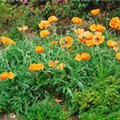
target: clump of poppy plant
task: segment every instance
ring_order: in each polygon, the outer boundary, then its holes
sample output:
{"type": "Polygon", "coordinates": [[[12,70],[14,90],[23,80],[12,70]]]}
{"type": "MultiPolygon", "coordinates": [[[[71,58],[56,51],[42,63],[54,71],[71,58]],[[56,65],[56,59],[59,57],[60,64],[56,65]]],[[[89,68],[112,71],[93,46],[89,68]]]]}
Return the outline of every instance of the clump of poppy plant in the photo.
{"type": "MultiPolygon", "coordinates": [[[[5,36],[1,37],[1,42],[4,44],[16,44],[9,47],[8,45],[9,49],[5,48],[1,53],[0,59],[0,63],[2,63],[1,68],[5,70],[9,68],[9,71],[14,70],[19,71],[15,73],[17,73],[24,77],[17,77],[20,82],[16,82],[15,85],[18,84],[18,85],[23,82],[22,87],[25,88],[23,92],[23,99],[25,95],[28,95],[25,103],[30,103],[31,106],[33,101],[38,102],[43,99],[48,95],[54,99],[54,103],[64,103],[65,98],[69,98],[77,91],[79,91],[84,88],[84,82],[87,87],[86,79],[94,80],[97,76],[98,80],[100,75],[100,80],[111,74],[119,74],[114,72],[119,71],[119,64],[120,60],[119,43],[118,41],[112,40],[109,37],[113,38],[107,33],[107,29],[101,24],[91,21],[90,27],[84,29],[80,26],[83,22],[82,18],[76,17],[71,18],[72,27],[72,31],[68,31],[66,34],[62,35],[54,34],[54,30],[50,35],[51,28],[58,20],[57,16],[52,15],[46,20],[41,20],[38,25],[40,29],[40,36],[39,40],[29,41],[29,39],[15,43],[16,42],[5,36]],[[29,88],[29,95],[25,93],[29,88]],[[46,38],[43,42],[42,38],[46,38]],[[92,71],[94,74],[92,75],[92,71]],[[115,63],[115,68],[114,66],[115,63]],[[82,84],[83,81],[83,86],[82,84]]],[[[1,82],[8,83],[3,80],[13,79],[16,75],[12,72],[4,72],[0,74],[0,78],[1,82]]],[[[115,17],[111,19],[109,24],[112,29],[119,30],[120,21],[118,17],[115,17]]],[[[100,14],[100,9],[94,9],[90,12],[92,16],[96,17],[100,14]]],[[[22,27],[18,27],[18,31],[22,32],[28,29],[24,26],[22,27]]],[[[21,103],[18,107],[15,103],[17,109],[22,104],[24,110],[24,104],[25,100],[22,101],[22,96],[21,99],[21,103]]],[[[14,81],[10,81],[11,87],[14,81]]],[[[16,94],[16,86],[13,85],[16,94]]],[[[11,98],[10,101],[11,103],[11,98]]]]}

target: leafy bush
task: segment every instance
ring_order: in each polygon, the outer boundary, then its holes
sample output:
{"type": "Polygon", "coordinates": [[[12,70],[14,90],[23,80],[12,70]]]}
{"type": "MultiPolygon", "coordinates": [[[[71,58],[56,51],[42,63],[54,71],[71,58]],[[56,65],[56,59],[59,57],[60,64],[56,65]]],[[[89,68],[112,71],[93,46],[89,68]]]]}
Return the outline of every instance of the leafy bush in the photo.
{"type": "Polygon", "coordinates": [[[46,99],[44,100],[39,103],[35,103],[32,107],[28,108],[27,112],[25,113],[26,115],[25,119],[28,120],[49,120],[47,119],[52,120],[72,120],[70,119],[69,118],[70,113],[64,110],[60,104],[58,103],[53,102],[55,101],[48,99],[46,99]]]}
{"type": "Polygon", "coordinates": [[[23,33],[19,32],[17,28],[15,27],[14,27],[10,29],[9,33],[4,33],[4,35],[10,37],[10,38],[15,40],[16,41],[23,40],[24,36],[23,38],[23,33]]]}
{"type": "Polygon", "coordinates": [[[116,16],[120,17],[120,8],[116,9],[114,12],[114,16],[116,16]]]}
{"type": "MultiPolygon", "coordinates": [[[[77,87],[82,90],[82,84],[79,80],[78,78],[79,76],[74,77],[74,70],[73,68],[69,68],[69,64],[65,71],[64,70],[60,71],[56,69],[55,70],[48,67],[48,61],[52,59],[58,59],[60,55],[61,57],[59,60],[64,61],[66,56],[61,56],[62,51],[64,50],[60,49],[59,49],[57,54],[52,51],[57,50],[56,46],[54,48],[50,50],[50,47],[47,40],[43,41],[39,41],[39,38],[35,38],[34,40],[30,40],[18,41],[16,45],[13,45],[6,48],[0,52],[1,56],[0,67],[4,69],[0,69],[0,73],[7,70],[8,71],[14,71],[16,75],[16,77],[14,80],[0,81],[0,83],[2,87],[0,91],[2,98],[0,99],[0,103],[1,109],[8,112],[13,111],[19,112],[20,113],[24,113],[25,108],[26,104],[32,105],[33,103],[44,99],[46,95],[48,95],[52,97],[57,97],[61,96],[61,98],[68,98],[68,96],[72,96],[72,90],[73,90],[77,87]],[[28,70],[30,63],[38,63],[36,62],[41,62],[45,64],[45,71],[36,72],[32,72],[28,70]],[[35,53],[35,46],[39,44],[45,46],[46,50],[47,53],[42,54],[44,55],[39,55],[35,53]],[[52,55],[50,58],[50,54],[53,54],[53,58],[52,55]],[[71,69],[71,74],[69,70],[69,69],[71,69]],[[72,79],[69,77],[73,76],[72,79]],[[4,91],[4,92],[1,91],[5,90],[4,91]],[[9,106],[9,107],[6,106],[10,105],[9,106]]],[[[67,52],[64,54],[67,55],[67,52]]],[[[70,64],[74,64],[74,61],[73,63],[70,64]]]]}
{"type": "Polygon", "coordinates": [[[23,4],[19,6],[15,5],[13,6],[3,2],[1,3],[0,4],[0,9],[1,13],[0,20],[1,21],[0,26],[2,27],[6,26],[5,27],[16,29],[17,27],[21,27],[22,26],[27,25],[33,30],[37,30],[38,28],[38,24],[43,17],[41,11],[37,8],[33,9],[35,8],[33,8],[31,2],[30,4],[26,6],[23,4]]]}
{"type": "Polygon", "coordinates": [[[15,73],[16,77],[12,80],[0,81],[1,88],[0,91],[2,97],[0,97],[0,106],[1,110],[3,110],[9,113],[11,111],[15,111],[16,113],[23,114],[26,108],[26,105],[30,106],[34,103],[44,99],[46,96],[50,96],[52,98],[59,97],[63,100],[65,104],[69,106],[70,104],[70,100],[73,95],[74,91],[78,91],[83,90],[86,84],[88,86],[92,84],[92,82],[98,78],[101,80],[104,79],[110,75],[113,75],[117,77],[119,76],[119,61],[116,61],[114,57],[115,55],[114,51],[109,49],[106,45],[105,41],[102,46],[90,47],[84,46],[78,43],[78,41],[76,38],[75,34],[71,33],[68,34],[74,38],[74,44],[71,49],[73,49],[71,53],[69,53],[69,49],[64,49],[58,46],[51,46],[50,42],[54,39],[56,38],[57,40],[61,38],[60,36],[55,37],[54,35],[50,37],[40,41],[39,38],[35,38],[32,40],[28,39],[16,41],[17,43],[6,48],[1,50],[0,53],[1,60],[0,61],[0,73],[4,72],[5,71],[11,71],[15,73]],[[75,55],[81,51],[88,52],[91,54],[91,59],[88,61],[81,61],[79,62],[74,60],[75,55]],[[48,62],[51,60],[58,60],[61,62],[65,63],[65,68],[66,69],[62,70],[53,69],[48,66],[48,62]],[[32,72],[28,69],[30,64],[33,63],[38,63],[40,62],[44,63],[45,67],[46,68],[42,71],[36,72],[32,72]],[[41,54],[37,54],[34,47],[38,45],[42,45],[45,49],[45,53],[41,54]]]}
{"type": "Polygon", "coordinates": [[[0,1],[0,19],[1,23],[0,21],[0,27],[2,27],[2,22],[3,24],[6,23],[4,24],[8,23],[8,21],[12,19],[12,7],[8,4],[7,4],[2,1],[0,1]]]}
{"type": "Polygon", "coordinates": [[[16,6],[14,9],[14,14],[13,19],[11,23],[12,24],[14,24],[14,27],[20,27],[24,25],[28,25],[32,30],[37,30],[38,28],[38,24],[43,17],[42,18],[42,13],[41,12],[38,8],[34,9],[33,8],[31,4],[30,4],[27,6],[25,6],[24,4],[18,7],[16,6]]]}
{"type": "Polygon", "coordinates": [[[120,112],[119,108],[120,104],[120,79],[115,79],[115,78],[111,76],[106,79],[102,81],[97,81],[97,83],[89,88],[88,88],[82,92],[78,92],[75,94],[74,101],[79,107],[79,116],[81,120],[114,120],[119,120],[120,116],[120,112]]]}

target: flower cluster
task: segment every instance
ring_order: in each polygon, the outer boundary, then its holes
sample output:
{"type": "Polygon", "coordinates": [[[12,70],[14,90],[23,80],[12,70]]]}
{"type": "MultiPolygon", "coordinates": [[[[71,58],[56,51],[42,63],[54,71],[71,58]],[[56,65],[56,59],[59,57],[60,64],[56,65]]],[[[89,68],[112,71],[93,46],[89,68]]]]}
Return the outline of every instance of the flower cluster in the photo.
{"type": "MultiPolygon", "coordinates": [[[[81,28],[75,28],[77,27],[76,25],[81,25],[83,21],[81,18],[77,17],[73,17],[71,20],[75,25],[74,33],[76,38],[76,33],[77,35],[77,41],[83,45],[87,46],[88,48],[91,47],[100,45],[104,43],[105,39],[104,32],[105,34],[106,29],[103,25],[96,23],[92,24],[89,28],[89,30],[85,30],[81,28]]],[[[52,45],[53,46],[49,48],[56,46],[63,50],[64,49],[68,49],[70,55],[70,51],[72,51],[72,46],[73,46],[75,42],[75,38],[74,39],[71,36],[67,35],[60,38],[58,42],[58,40],[54,40],[50,41],[50,45],[52,45]]],[[[51,34],[50,33],[46,28],[50,27],[53,23],[58,21],[58,18],[55,16],[51,16],[47,19],[49,20],[42,20],[38,25],[40,29],[44,29],[40,31],[40,34],[41,38],[44,38],[51,34]]],[[[56,60],[49,60],[49,62],[47,63],[50,68],[54,68],[59,70],[63,70],[66,66],[67,65],[63,62],[59,62],[59,58],[56,58],[56,60]]],[[[84,51],[83,53],[83,51],[75,54],[77,55],[73,58],[72,59],[76,61],[90,60],[91,59],[91,55],[88,53],[84,51]]],[[[118,47],[118,42],[117,42],[113,40],[109,39],[107,42],[108,47],[113,49],[115,52],[119,52],[116,55],[116,59],[120,61],[120,55],[118,47]]],[[[38,63],[34,63],[30,64],[28,69],[31,71],[39,71],[44,70],[45,67],[43,63],[39,62],[38,63]]],[[[119,30],[120,28],[120,21],[118,17],[116,17],[111,19],[109,24],[111,28],[119,30]]],[[[0,74],[0,79],[2,80],[11,79],[15,77],[15,74],[12,72],[2,72],[4,73],[0,74]]],[[[38,45],[37,47],[36,45],[34,51],[38,54],[40,55],[46,53],[47,49],[46,51],[45,47],[38,45]]],[[[16,42],[11,39],[7,37],[3,36],[2,38],[1,36],[1,42],[4,44],[15,44],[16,42]]],[[[100,9],[94,9],[96,10],[92,10],[91,13],[93,16],[97,16],[100,12],[100,9]]],[[[21,31],[25,31],[29,28],[27,26],[20,27],[18,27],[18,31],[23,32],[21,31]]]]}
{"type": "MultiPolygon", "coordinates": [[[[59,19],[55,16],[51,16],[47,19],[49,20],[42,20],[39,25],[38,25],[40,29],[44,29],[49,27],[49,26],[55,22],[59,21],[57,20],[59,19]]],[[[41,38],[44,38],[50,34],[51,33],[47,30],[41,30],[40,33],[41,38]]]]}
{"type": "Polygon", "coordinates": [[[85,32],[81,32],[78,36],[78,40],[83,44],[87,45],[88,46],[92,46],[99,45],[103,43],[105,38],[102,34],[101,32],[95,32],[95,34],[94,34],[89,31],[83,31],[85,32]]]}
{"type": "Polygon", "coordinates": [[[0,78],[1,80],[12,79],[16,76],[15,75],[13,72],[2,72],[4,73],[0,74],[0,78]]]}
{"type": "Polygon", "coordinates": [[[17,27],[19,32],[22,32],[27,30],[28,28],[28,26],[24,26],[22,27],[17,27]]]}

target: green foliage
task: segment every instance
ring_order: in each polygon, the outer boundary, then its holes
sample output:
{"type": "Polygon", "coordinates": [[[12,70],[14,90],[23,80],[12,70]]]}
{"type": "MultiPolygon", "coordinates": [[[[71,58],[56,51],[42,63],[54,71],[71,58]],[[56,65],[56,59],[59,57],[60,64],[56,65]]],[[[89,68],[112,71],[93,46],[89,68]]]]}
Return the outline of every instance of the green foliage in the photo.
{"type": "Polygon", "coordinates": [[[26,115],[25,119],[28,120],[72,120],[68,118],[70,114],[67,110],[66,112],[64,108],[62,108],[62,107],[59,103],[55,103],[53,100],[49,99],[46,99],[42,101],[41,102],[33,104],[33,106],[29,108],[28,109],[25,114],[26,114],[26,115]]]}
{"type": "Polygon", "coordinates": [[[42,18],[42,14],[41,11],[37,8],[33,9],[31,2],[28,6],[26,6],[23,4],[19,6],[15,5],[17,6],[14,5],[14,6],[7,4],[3,2],[1,3],[0,4],[0,14],[1,12],[0,19],[1,23],[0,24],[1,27],[5,27],[4,26],[8,28],[10,27],[11,28],[12,26],[12,30],[11,31],[15,30],[17,27],[21,27],[25,25],[27,25],[31,28],[33,29],[31,30],[37,30],[38,28],[38,24],[43,17],[42,18]]]}
{"type": "Polygon", "coordinates": [[[18,2],[15,0],[7,0],[7,3],[12,4],[14,4],[18,2]]]}
{"type": "MultiPolygon", "coordinates": [[[[30,106],[39,101],[44,99],[46,96],[50,96],[51,98],[60,97],[69,108],[70,102],[73,95],[74,91],[79,91],[84,89],[85,85],[90,86],[93,82],[93,81],[98,79],[100,80],[104,79],[110,75],[113,75],[118,78],[120,69],[119,66],[119,61],[115,61],[115,55],[114,51],[107,47],[105,41],[102,45],[93,47],[89,47],[79,44],[78,40],[76,39],[76,35],[71,32],[68,33],[74,40],[74,43],[72,47],[73,51],[69,53],[67,48],[64,49],[59,46],[50,46],[50,42],[55,39],[58,40],[63,36],[56,36],[56,34],[50,37],[40,41],[37,37],[32,40],[28,39],[16,40],[17,43],[8,47],[6,47],[0,51],[0,58],[1,56],[0,65],[0,73],[7,71],[11,71],[15,73],[16,77],[12,80],[0,81],[0,85],[1,87],[0,92],[2,97],[0,97],[0,106],[1,110],[8,112],[14,111],[18,114],[24,114],[27,105],[30,106]],[[65,63],[65,68],[62,70],[54,69],[49,67],[47,63],[51,60],[57,60],[61,62],[65,63]],[[79,62],[74,60],[76,53],[86,52],[91,55],[91,59],[88,61],[81,61],[79,62]],[[45,65],[45,69],[41,71],[37,72],[31,72],[28,68],[31,63],[39,63],[41,62],[45,65]],[[45,48],[45,53],[41,54],[37,54],[35,51],[35,46],[40,45],[45,48]]],[[[109,35],[107,32],[105,36],[109,35]]]]}
{"type": "Polygon", "coordinates": [[[111,76],[106,79],[102,81],[97,81],[97,83],[89,88],[88,88],[82,92],[78,92],[75,94],[74,101],[79,107],[79,116],[81,120],[119,120],[120,116],[120,112],[119,108],[120,104],[120,79],[115,79],[115,78],[111,76]]]}
{"type": "Polygon", "coordinates": [[[13,26],[16,27],[21,27],[25,25],[27,25],[31,28],[33,29],[31,30],[37,30],[38,28],[38,24],[40,21],[42,17],[42,13],[41,12],[38,8],[34,9],[33,9],[31,4],[30,4],[27,6],[25,6],[24,4],[18,7],[15,7],[14,12],[13,21],[10,23],[15,25],[13,26]]]}
{"type": "Polygon", "coordinates": [[[70,15],[71,7],[70,3],[58,4],[58,2],[54,1],[53,0],[52,4],[48,2],[48,4],[47,2],[45,6],[44,9],[41,10],[42,14],[43,12],[43,16],[45,19],[52,15],[55,15],[61,19],[63,19],[67,17],[71,17],[68,15],[70,15]]]}
{"type": "MultiPolygon", "coordinates": [[[[54,1],[52,0],[36,0],[38,1],[34,0],[29,1],[33,3],[35,7],[39,7],[40,5],[44,5],[48,2],[54,1]]],[[[56,0],[56,2],[57,2],[57,1],[56,0]]]]}
{"type": "MultiPolygon", "coordinates": [[[[14,110],[15,111],[20,113],[24,113],[25,108],[26,104],[31,105],[39,100],[43,100],[44,99],[46,95],[53,97],[57,97],[61,96],[62,100],[64,98],[68,99],[72,95],[72,91],[77,87],[82,90],[82,84],[79,80],[78,76],[74,76],[74,68],[69,67],[69,63],[68,65],[68,69],[66,66],[66,70],[62,70],[62,71],[56,69],[52,69],[48,67],[48,64],[49,60],[55,60],[59,58],[60,62],[65,62],[65,56],[62,55],[63,50],[61,49],[58,50],[57,54],[52,51],[57,50],[56,46],[52,49],[50,49],[50,47],[47,40],[43,41],[39,41],[39,38],[35,38],[34,40],[15,41],[18,43],[16,44],[8,47],[1,51],[1,53],[0,53],[2,57],[0,63],[0,67],[4,69],[0,69],[0,73],[4,72],[5,71],[12,71],[16,74],[16,78],[14,80],[0,81],[0,84],[2,87],[0,91],[2,97],[0,100],[0,105],[3,110],[9,112],[14,110]],[[45,67],[45,71],[35,72],[31,72],[28,68],[31,63],[38,63],[40,62],[44,63],[45,67]],[[36,54],[34,49],[36,45],[41,45],[46,48],[45,50],[46,52],[42,55],[40,55],[36,54]],[[50,54],[54,54],[51,57],[50,54]],[[71,72],[69,72],[69,69],[71,69],[71,72]],[[73,76],[72,77],[72,78],[69,77],[73,76]],[[61,56],[60,58],[58,57],[61,56]]],[[[67,55],[67,52],[64,54],[67,55]]],[[[74,62],[70,64],[74,64],[74,62]]],[[[70,101],[65,101],[68,102],[70,101]]]]}
{"type": "Polygon", "coordinates": [[[7,4],[2,1],[0,1],[0,27],[2,27],[2,23],[8,23],[8,21],[12,19],[12,7],[8,4],[7,4]]]}
{"type": "Polygon", "coordinates": [[[9,33],[6,33],[3,35],[9,37],[15,41],[23,40],[24,39],[23,34],[23,33],[18,31],[17,27],[14,27],[10,29],[9,33]]]}
{"type": "Polygon", "coordinates": [[[116,16],[120,17],[120,8],[118,8],[118,9],[114,11],[114,16],[116,16]]]}

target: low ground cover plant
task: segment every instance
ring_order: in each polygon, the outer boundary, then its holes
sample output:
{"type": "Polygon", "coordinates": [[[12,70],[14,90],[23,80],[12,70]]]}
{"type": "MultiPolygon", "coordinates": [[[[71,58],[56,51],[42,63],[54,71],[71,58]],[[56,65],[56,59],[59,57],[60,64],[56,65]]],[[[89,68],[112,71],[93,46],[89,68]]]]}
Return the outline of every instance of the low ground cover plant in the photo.
{"type": "Polygon", "coordinates": [[[77,103],[78,106],[77,107],[79,106],[79,118],[83,120],[101,120],[118,120],[120,118],[120,114],[119,107],[120,103],[119,101],[120,97],[119,93],[120,87],[120,79],[116,79],[112,76],[108,77],[108,78],[98,82],[90,88],[88,88],[82,92],[79,92],[75,94],[74,102],[77,103]]]}

